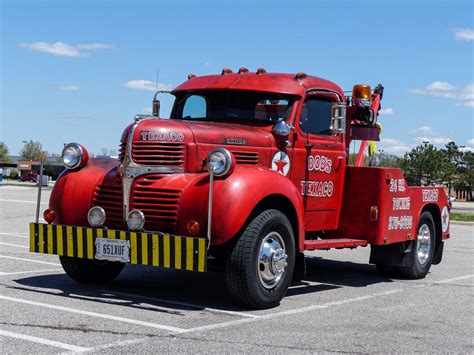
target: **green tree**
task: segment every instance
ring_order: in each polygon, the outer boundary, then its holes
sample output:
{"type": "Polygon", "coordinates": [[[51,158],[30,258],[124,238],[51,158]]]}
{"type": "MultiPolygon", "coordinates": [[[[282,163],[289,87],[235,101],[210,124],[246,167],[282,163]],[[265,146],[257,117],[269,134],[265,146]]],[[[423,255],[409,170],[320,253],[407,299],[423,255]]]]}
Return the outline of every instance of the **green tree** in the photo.
{"type": "Polygon", "coordinates": [[[10,163],[11,161],[9,155],[9,150],[7,146],[4,142],[0,141],[0,162],[6,163],[10,163]]]}
{"type": "Polygon", "coordinates": [[[453,187],[457,190],[467,191],[468,195],[467,200],[473,200],[472,192],[474,185],[474,152],[470,151],[465,151],[460,153],[459,164],[458,169],[458,173],[453,180],[453,187]]]}
{"type": "Polygon", "coordinates": [[[443,179],[443,170],[445,163],[445,157],[442,151],[436,148],[431,144],[424,144],[414,148],[403,157],[400,161],[400,167],[404,170],[406,179],[410,185],[421,186],[427,186],[439,183],[441,183],[443,179]]]}
{"type": "Polygon", "coordinates": [[[448,194],[451,194],[451,190],[453,186],[453,182],[456,178],[459,172],[461,161],[460,162],[462,153],[457,145],[453,142],[449,142],[442,151],[444,158],[444,162],[442,170],[442,178],[444,182],[448,188],[448,194]]]}
{"type": "Polygon", "coordinates": [[[31,140],[28,142],[26,142],[20,153],[21,158],[27,160],[38,161],[42,159],[45,160],[47,159],[47,152],[42,150],[42,145],[41,143],[36,141],[31,140]]]}

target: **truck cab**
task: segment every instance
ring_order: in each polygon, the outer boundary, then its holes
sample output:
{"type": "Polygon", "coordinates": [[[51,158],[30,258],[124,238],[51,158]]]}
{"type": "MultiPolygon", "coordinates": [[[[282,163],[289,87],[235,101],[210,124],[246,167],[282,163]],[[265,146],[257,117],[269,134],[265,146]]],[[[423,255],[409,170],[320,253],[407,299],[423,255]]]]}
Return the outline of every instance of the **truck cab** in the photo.
{"type": "Polygon", "coordinates": [[[380,129],[376,122],[384,89],[379,85],[373,92],[367,85],[355,85],[351,98],[335,83],[302,73],[292,74],[268,73],[262,68],[253,73],[241,67],[236,74],[225,68],[220,75],[201,76],[189,75],[188,80],[171,91],[175,101],[169,119],[159,118],[159,102],[155,94],[152,115],[137,115],[121,136],[119,159],[89,159],[86,147],[75,143],[64,146],[62,157],[67,170],[57,181],[44,217],[49,224],[31,223],[30,251],[58,254],[67,275],[80,282],[102,282],[114,279],[127,263],[204,272],[209,260],[225,264],[226,282],[231,294],[239,303],[252,308],[266,308],[278,305],[291,281],[304,278],[305,266],[303,251],[309,250],[371,246],[370,262],[376,264],[380,272],[402,274],[414,278],[424,277],[432,265],[441,262],[444,239],[449,238],[449,208],[446,195],[441,187],[408,187],[401,170],[361,166],[359,158],[357,165],[349,165],[348,150],[351,140],[374,141],[379,139],[380,129]]]}

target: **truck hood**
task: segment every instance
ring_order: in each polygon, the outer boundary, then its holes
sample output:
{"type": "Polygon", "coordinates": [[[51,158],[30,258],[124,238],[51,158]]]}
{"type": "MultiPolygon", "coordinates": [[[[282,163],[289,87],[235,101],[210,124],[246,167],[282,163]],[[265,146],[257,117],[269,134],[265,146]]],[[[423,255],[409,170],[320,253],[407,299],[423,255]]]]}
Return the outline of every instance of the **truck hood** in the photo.
{"type": "Polygon", "coordinates": [[[165,142],[188,143],[197,143],[227,145],[242,145],[247,146],[270,147],[274,145],[274,138],[271,132],[271,126],[267,126],[263,127],[258,125],[210,122],[182,120],[168,119],[148,119],[140,122],[134,132],[133,141],[150,141],[165,142]]]}

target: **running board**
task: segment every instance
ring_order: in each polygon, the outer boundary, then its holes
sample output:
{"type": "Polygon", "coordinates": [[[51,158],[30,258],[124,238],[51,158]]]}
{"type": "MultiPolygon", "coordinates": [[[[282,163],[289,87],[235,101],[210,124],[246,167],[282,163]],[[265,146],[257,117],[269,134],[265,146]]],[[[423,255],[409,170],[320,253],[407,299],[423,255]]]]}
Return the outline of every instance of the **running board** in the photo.
{"type": "Polygon", "coordinates": [[[347,248],[355,248],[360,246],[364,247],[368,245],[368,242],[365,240],[349,239],[345,238],[341,238],[339,239],[330,239],[310,240],[306,240],[304,246],[305,244],[305,250],[309,250],[326,249],[326,250],[334,248],[338,249],[347,248]]]}

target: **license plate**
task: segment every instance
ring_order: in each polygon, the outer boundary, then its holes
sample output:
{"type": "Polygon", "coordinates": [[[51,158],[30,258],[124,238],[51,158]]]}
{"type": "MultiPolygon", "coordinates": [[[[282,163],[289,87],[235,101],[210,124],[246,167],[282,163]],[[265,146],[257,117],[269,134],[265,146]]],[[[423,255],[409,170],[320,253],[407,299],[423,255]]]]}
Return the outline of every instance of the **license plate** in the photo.
{"type": "Polygon", "coordinates": [[[113,239],[101,238],[96,238],[95,242],[96,250],[95,258],[101,260],[115,261],[124,262],[130,262],[130,241],[128,240],[113,239]]]}

